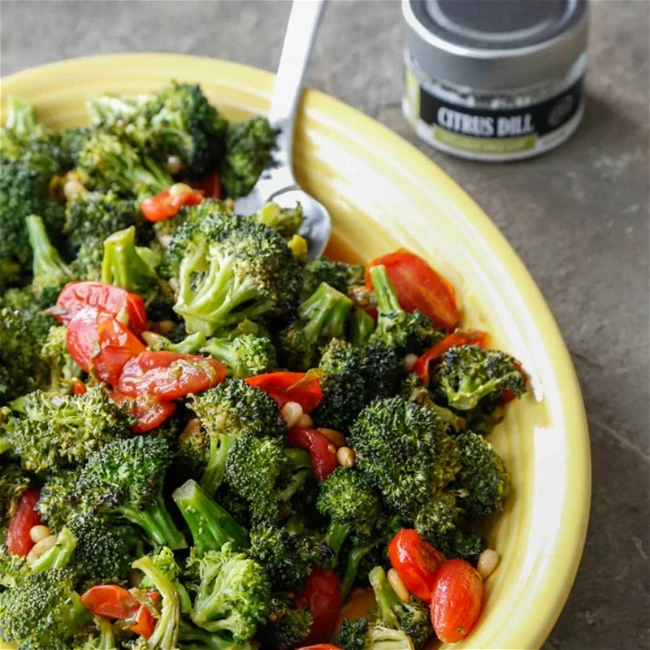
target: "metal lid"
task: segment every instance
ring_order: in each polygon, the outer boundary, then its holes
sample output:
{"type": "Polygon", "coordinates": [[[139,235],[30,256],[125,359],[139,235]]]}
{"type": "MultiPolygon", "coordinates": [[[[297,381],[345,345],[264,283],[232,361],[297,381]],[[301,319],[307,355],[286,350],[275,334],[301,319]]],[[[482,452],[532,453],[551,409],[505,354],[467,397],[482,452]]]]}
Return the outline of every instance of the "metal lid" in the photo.
{"type": "Polygon", "coordinates": [[[407,26],[407,47],[422,70],[431,77],[459,86],[479,90],[509,89],[537,84],[563,76],[586,49],[588,32],[587,0],[403,0],[402,7],[407,26]]]}

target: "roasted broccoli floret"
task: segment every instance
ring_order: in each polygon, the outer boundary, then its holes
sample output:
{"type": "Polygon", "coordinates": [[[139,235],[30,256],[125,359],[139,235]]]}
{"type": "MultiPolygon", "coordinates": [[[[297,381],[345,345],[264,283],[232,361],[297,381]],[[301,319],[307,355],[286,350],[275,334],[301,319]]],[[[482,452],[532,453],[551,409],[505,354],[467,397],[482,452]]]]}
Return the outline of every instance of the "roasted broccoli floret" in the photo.
{"type": "Polygon", "coordinates": [[[140,527],[152,543],[167,546],[175,550],[186,547],[184,536],[178,529],[167,509],[162,493],[162,486],[166,471],[171,461],[168,442],[161,438],[135,436],[109,443],[91,456],[81,470],[76,489],[79,498],[91,508],[103,513],[120,516],[140,527]]]}
{"type": "Polygon", "coordinates": [[[267,435],[281,439],[287,429],[276,403],[268,394],[237,379],[228,379],[217,387],[190,397],[189,408],[195,412],[199,418],[202,426],[187,428],[180,438],[180,459],[198,476],[202,471],[201,485],[210,494],[214,494],[223,480],[228,454],[236,439],[244,435],[260,436],[267,435]]]}
{"type": "Polygon", "coordinates": [[[84,512],[79,506],[75,491],[80,469],[58,469],[57,471],[49,472],[44,484],[40,490],[40,498],[35,508],[51,529],[58,532],[73,518],[84,512]]]}
{"type": "Polygon", "coordinates": [[[103,192],[113,191],[126,197],[141,197],[159,193],[169,188],[173,183],[171,176],[156,162],[150,157],[141,155],[139,151],[125,140],[105,131],[89,128],[79,132],[73,146],[72,156],[77,166],[75,172],[86,188],[103,192]]]}
{"type": "Polygon", "coordinates": [[[301,370],[306,370],[314,366],[318,361],[321,347],[327,343],[331,338],[343,338],[346,318],[352,304],[350,299],[327,284],[322,283],[312,295],[300,304],[298,308],[298,318],[284,329],[280,334],[278,339],[280,358],[289,367],[301,370]]]}
{"type": "Polygon", "coordinates": [[[510,391],[517,397],[521,396],[526,390],[525,378],[513,357],[499,350],[485,350],[475,345],[453,347],[443,354],[434,371],[432,390],[443,399],[451,408],[463,411],[470,411],[477,408],[488,413],[494,410],[506,391],[510,391]]]}
{"type": "Polygon", "coordinates": [[[248,501],[254,522],[270,524],[274,523],[280,518],[283,508],[303,486],[312,472],[310,455],[303,450],[285,449],[282,438],[266,436],[260,437],[245,435],[236,440],[229,452],[226,467],[226,483],[240,496],[248,501]]]}
{"type": "Polygon", "coordinates": [[[397,353],[395,349],[380,341],[371,339],[362,351],[363,359],[363,372],[365,383],[365,402],[367,403],[378,397],[389,397],[395,395],[399,385],[405,374],[401,357],[397,353]]]}
{"type": "Polygon", "coordinates": [[[233,517],[204,492],[194,480],[189,480],[175,491],[172,497],[184,518],[191,532],[197,556],[201,557],[207,552],[221,549],[226,543],[232,543],[234,548],[243,548],[248,546],[248,535],[246,530],[235,521],[233,517]]]}
{"type": "Polygon", "coordinates": [[[165,164],[171,173],[194,179],[202,178],[217,168],[224,155],[227,121],[209,102],[198,85],[173,82],[152,94],[133,97],[100,96],[91,99],[87,104],[93,123],[129,139],[137,146],[146,150],[159,161],[165,164]]]}
{"type": "Polygon", "coordinates": [[[68,650],[73,640],[91,620],[89,612],[82,605],[79,596],[74,590],[73,574],[65,569],[52,569],[43,572],[29,573],[16,586],[0,593],[0,638],[9,643],[16,643],[18,647],[36,650],[68,650]]]}
{"type": "Polygon", "coordinates": [[[63,286],[73,279],[72,271],[68,265],[64,263],[57,250],[51,243],[41,217],[32,215],[26,218],[29,241],[32,251],[32,266],[33,276],[31,288],[36,298],[42,306],[48,307],[54,304],[63,286]]]}
{"type": "Polygon", "coordinates": [[[433,630],[428,609],[425,603],[412,596],[407,604],[402,602],[392,588],[387,579],[384,569],[377,567],[370,572],[369,579],[374,592],[377,604],[377,615],[382,624],[389,628],[404,631],[412,640],[415,650],[423,650],[433,635],[433,630]]]}
{"type": "Polygon", "coordinates": [[[411,313],[404,311],[400,306],[395,288],[391,282],[383,265],[372,267],[370,272],[377,300],[378,318],[377,327],[372,337],[394,348],[401,354],[408,352],[420,354],[437,342],[442,339],[444,335],[433,327],[431,319],[421,312],[417,310],[411,313]]]}
{"type": "Polygon", "coordinates": [[[351,622],[347,619],[343,619],[336,644],[343,650],[414,650],[413,642],[404,631],[397,629],[392,629],[376,622],[370,622],[364,617],[351,622]]]}
{"type": "Polygon", "coordinates": [[[488,547],[487,539],[482,535],[478,533],[464,531],[459,529],[455,529],[450,531],[446,534],[438,538],[429,540],[447,559],[458,558],[465,560],[476,567],[480,554],[488,547]]]}
{"type": "Polygon", "coordinates": [[[209,648],[211,650],[255,650],[256,646],[249,641],[242,643],[237,643],[223,635],[216,633],[211,633],[196,626],[185,620],[181,620],[179,639],[180,647],[184,650],[205,650],[209,648]]]}
{"type": "MultiPolygon", "coordinates": [[[[182,614],[189,614],[192,610],[191,598],[186,588],[180,581],[181,576],[183,572],[179,564],[176,559],[173,551],[167,547],[163,546],[150,555],[151,560],[156,568],[173,584],[179,599],[180,609],[182,614]]],[[[148,576],[145,576],[139,585],[139,590],[149,590],[156,589],[156,585],[152,582],[148,576]]]]}
{"type": "Polygon", "coordinates": [[[235,642],[244,642],[254,636],[258,626],[265,622],[269,612],[270,602],[270,587],[268,578],[262,566],[242,553],[232,549],[231,544],[227,544],[219,551],[209,551],[199,558],[191,554],[188,567],[199,574],[199,585],[193,607],[192,620],[198,626],[210,632],[224,633],[231,636],[235,642]]]}
{"type": "Polygon", "coordinates": [[[4,461],[0,468],[0,539],[3,540],[4,536],[3,532],[9,521],[15,513],[19,498],[30,486],[31,480],[21,469],[18,464],[4,461]]]}
{"type": "Polygon", "coordinates": [[[48,391],[65,391],[71,382],[81,377],[83,373],[82,369],[75,363],[69,353],[67,343],[67,327],[62,325],[56,325],[51,327],[39,355],[40,362],[38,371],[40,386],[48,391]]]}
{"type": "Polygon", "coordinates": [[[232,214],[215,211],[207,201],[195,207],[205,215],[197,224],[187,220],[175,233],[169,247],[166,269],[178,283],[178,299],[174,308],[185,320],[189,332],[201,331],[208,335],[248,318],[279,315],[294,307],[300,291],[301,277],[299,265],[279,233],[251,219],[232,214]]]}
{"type": "Polygon", "coordinates": [[[286,597],[276,596],[271,598],[268,620],[258,633],[263,643],[263,647],[273,648],[279,650],[290,650],[300,645],[307,637],[313,622],[313,617],[311,611],[308,607],[294,607],[286,597]]]}
{"type": "Polygon", "coordinates": [[[356,453],[356,465],[369,479],[382,496],[387,505],[406,519],[412,519],[435,490],[445,488],[449,474],[448,466],[450,462],[457,462],[457,456],[453,456],[453,451],[441,446],[440,442],[443,425],[437,416],[422,406],[407,402],[399,397],[376,400],[364,409],[350,430],[349,443],[356,453]]]}
{"type": "Polygon", "coordinates": [[[247,195],[252,189],[264,169],[271,162],[271,153],[275,143],[275,133],[265,118],[257,117],[231,125],[226,139],[226,154],[222,164],[220,176],[225,195],[234,198],[247,195]]]}
{"type": "Polygon", "coordinates": [[[324,376],[321,380],[321,388],[323,396],[317,409],[312,413],[312,417],[317,426],[343,430],[347,428],[357,417],[365,402],[366,387],[363,369],[364,365],[363,354],[359,349],[340,339],[332,339],[324,350],[318,367],[324,372],[324,376]]]}
{"type": "Polygon", "coordinates": [[[460,455],[460,471],[456,478],[456,487],[460,490],[462,507],[468,517],[479,517],[488,515],[503,509],[505,501],[510,492],[511,482],[503,460],[492,447],[486,439],[476,433],[468,431],[455,438],[460,455]]]}
{"type": "Polygon", "coordinates": [[[88,389],[83,395],[66,395],[36,391],[24,397],[21,402],[21,413],[10,417],[5,425],[7,438],[26,469],[39,472],[70,464],[84,462],[94,452],[102,448],[105,444],[130,435],[131,417],[108,398],[100,385],[88,389]]]}
{"type": "Polygon", "coordinates": [[[150,556],[144,556],[132,563],[132,568],[142,572],[151,586],[160,593],[162,600],[160,615],[152,634],[149,638],[146,647],[159,650],[176,650],[179,632],[180,618],[180,600],[174,584],[156,564],[150,556]]]}
{"type": "Polygon", "coordinates": [[[295,207],[289,208],[284,208],[273,202],[269,202],[260,208],[254,216],[257,221],[277,231],[284,237],[289,240],[295,235],[297,235],[303,222],[303,213],[302,206],[298,203],[295,207]]]}
{"type": "Polygon", "coordinates": [[[208,339],[201,351],[209,354],[225,364],[229,369],[232,376],[241,379],[273,370],[277,364],[275,348],[269,338],[252,334],[243,334],[232,338],[228,337],[224,338],[215,337],[208,339]]]}
{"type": "Polygon", "coordinates": [[[264,567],[269,577],[272,589],[278,592],[282,591],[295,592],[300,590],[315,564],[322,566],[331,562],[331,551],[320,537],[306,531],[294,530],[290,523],[286,526],[272,526],[264,525],[251,529],[251,547],[248,554],[264,567]]]}
{"type": "Polygon", "coordinates": [[[414,526],[418,533],[430,541],[437,547],[437,542],[445,536],[451,531],[455,530],[459,516],[462,512],[457,503],[457,498],[455,492],[440,492],[431,497],[429,501],[423,505],[421,509],[417,514],[414,521],[414,526]]]}
{"type": "Polygon", "coordinates": [[[364,284],[364,266],[355,264],[349,264],[345,262],[328,260],[324,258],[319,258],[308,263],[305,269],[305,276],[303,293],[305,297],[309,296],[324,282],[343,294],[347,294],[353,289],[364,284]]]}

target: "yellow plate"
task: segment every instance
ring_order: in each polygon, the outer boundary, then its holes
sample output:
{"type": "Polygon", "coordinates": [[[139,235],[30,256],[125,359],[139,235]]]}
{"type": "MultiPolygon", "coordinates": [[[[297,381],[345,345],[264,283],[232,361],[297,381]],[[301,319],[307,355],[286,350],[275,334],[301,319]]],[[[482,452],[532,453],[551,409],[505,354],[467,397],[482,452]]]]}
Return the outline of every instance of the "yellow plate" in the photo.
{"type": "MultiPolygon", "coordinates": [[[[584,407],[574,369],[558,328],[538,288],[509,244],[476,204],[430,160],[381,125],[335,99],[314,91],[307,91],[297,125],[294,162],[300,184],[328,207],[334,219],[333,249],[337,254],[366,260],[403,245],[425,257],[454,283],[464,307],[463,325],[489,330],[493,343],[520,358],[531,376],[533,391],[509,409],[507,419],[492,435],[493,444],[505,457],[513,476],[514,490],[505,512],[487,524],[488,537],[503,559],[494,575],[487,581],[488,603],[476,630],[456,648],[539,648],[546,639],[568,596],[583,550],[590,503],[590,453],[584,407]]],[[[128,54],[83,58],[42,66],[3,79],[2,100],[12,93],[35,103],[39,118],[57,128],[85,123],[84,101],[89,96],[103,92],[140,93],[154,89],[170,79],[200,83],[208,96],[232,118],[267,111],[273,82],[271,73],[212,59],[166,54],[128,54]]]]}

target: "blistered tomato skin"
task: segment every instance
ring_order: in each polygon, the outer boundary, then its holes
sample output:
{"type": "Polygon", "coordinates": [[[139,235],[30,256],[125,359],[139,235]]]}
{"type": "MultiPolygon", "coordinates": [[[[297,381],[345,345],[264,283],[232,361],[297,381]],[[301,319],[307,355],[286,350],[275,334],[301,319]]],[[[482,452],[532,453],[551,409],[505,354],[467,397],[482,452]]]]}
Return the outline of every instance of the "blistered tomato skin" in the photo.
{"type": "Polygon", "coordinates": [[[483,582],[475,569],[468,563],[459,559],[454,559],[446,562],[441,565],[436,573],[431,598],[430,610],[432,623],[437,637],[443,642],[454,643],[461,641],[472,631],[482,611],[485,597],[483,582]]]}

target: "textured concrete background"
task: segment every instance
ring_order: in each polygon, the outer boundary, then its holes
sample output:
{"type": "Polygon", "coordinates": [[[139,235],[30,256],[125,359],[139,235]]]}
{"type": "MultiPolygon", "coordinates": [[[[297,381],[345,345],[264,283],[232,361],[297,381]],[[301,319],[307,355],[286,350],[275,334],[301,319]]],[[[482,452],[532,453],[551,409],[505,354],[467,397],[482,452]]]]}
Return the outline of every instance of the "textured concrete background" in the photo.
{"type": "MultiPolygon", "coordinates": [[[[415,140],[400,113],[402,30],[400,8],[395,2],[365,1],[331,3],[327,9],[307,83],[355,106],[415,143],[465,187],[504,232],[540,285],[564,333],[580,377],[589,416],[594,468],[594,486],[591,525],[582,566],[569,602],[547,644],[546,649],[625,650],[650,647],[649,566],[649,297],[649,168],[648,157],[649,3],[597,0],[593,6],[590,72],[587,85],[588,103],[584,124],[573,139],[556,151],[534,161],[507,165],[490,165],[460,161],[438,154],[415,140]]],[[[125,51],[173,51],[225,58],[272,70],[277,66],[289,5],[285,2],[50,2],[1,0],[1,75],[50,61],[89,54],[125,51]]]]}

